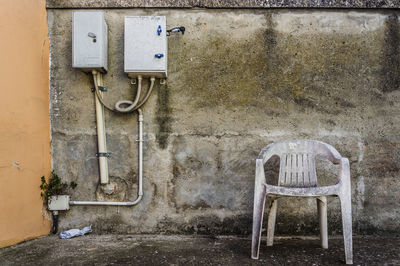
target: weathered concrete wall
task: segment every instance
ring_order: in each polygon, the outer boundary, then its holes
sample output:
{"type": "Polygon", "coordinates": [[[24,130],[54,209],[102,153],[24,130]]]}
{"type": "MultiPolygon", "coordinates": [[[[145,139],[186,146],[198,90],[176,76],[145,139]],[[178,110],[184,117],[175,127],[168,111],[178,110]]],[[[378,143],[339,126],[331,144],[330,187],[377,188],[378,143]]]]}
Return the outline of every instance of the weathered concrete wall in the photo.
{"type": "Polygon", "coordinates": [[[101,0],[47,0],[47,7],[50,8],[129,8],[136,7],[165,8],[399,8],[400,4],[398,0],[370,0],[366,1],[362,0],[331,0],[327,1],[323,0],[262,0],[264,1],[256,0],[237,1],[225,0],[171,0],[165,1],[143,0],[109,0],[105,1],[101,0]]]}
{"type": "Polygon", "coordinates": [[[32,238],[48,234],[50,229],[50,218],[44,207],[40,194],[40,177],[49,175],[51,166],[50,143],[49,96],[49,43],[44,0],[5,0],[0,2],[0,56],[1,60],[0,69],[1,84],[0,111],[0,234],[0,247],[11,245],[32,238]]]}
{"type": "MultiPolygon", "coordinates": [[[[126,15],[165,15],[169,27],[184,25],[188,32],[168,38],[169,74],[167,86],[158,84],[144,109],[145,122],[144,199],[138,206],[129,208],[101,207],[75,207],[61,216],[61,229],[92,224],[97,233],[115,232],[134,233],[160,232],[226,234],[250,234],[251,224],[255,159],[261,148],[276,140],[299,138],[317,139],[331,144],[351,161],[354,229],[360,233],[400,230],[399,159],[400,69],[400,26],[397,11],[252,10],[160,9],[106,9],[105,14],[109,29],[109,73],[103,78],[107,87],[106,102],[113,103],[122,98],[132,98],[135,92],[123,71],[123,22],[126,15]]],[[[110,174],[117,187],[115,195],[104,195],[98,184],[94,103],[91,78],[87,74],[71,68],[71,9],[48,9],[51,44],[51,110],[54,170],[66,180],[78,182],[77,190],[71,195],[74,200],[94,200],[98,199],[133,200],[136,194],[137,162],[137,114],[126,115],[106,114],[108,150],[113,154],[109,161],[110,174]]],[[[282,199],[278,213],[277,232],[303,234],[318,231],[315,200],[292,200],[282,199]]],[[[338,199],[330,199],[329,204],[330,233],[339,233],[341,229],[338,199]]],[[[320,164],[320,179],[323,184],[335,182],[335,175],[325,171],[330,167],[320,164]]],[[[276,174],[277,160],[268,167],[268,174],[276,174]]]]}

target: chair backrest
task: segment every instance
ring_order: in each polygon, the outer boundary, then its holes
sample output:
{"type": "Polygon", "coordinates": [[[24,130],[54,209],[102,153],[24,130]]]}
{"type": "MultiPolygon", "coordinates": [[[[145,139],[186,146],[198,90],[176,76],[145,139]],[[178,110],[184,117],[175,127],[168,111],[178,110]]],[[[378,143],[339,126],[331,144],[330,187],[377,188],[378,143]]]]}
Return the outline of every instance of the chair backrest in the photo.
{"type": "Polygon", "coordinates": [[[315,157],[318,156],[324,157],[334,163],[338,163],[341,157],[337,150],[330,145],[319,141],[309,140],[287,140],[273,143],[269,145],[260,152],[259,159],[263,159],[263,164],[274,155],[280,156],[280,166],[278,186],[295,187],[317,187],[317,177],[315,163],[315,157]]]}

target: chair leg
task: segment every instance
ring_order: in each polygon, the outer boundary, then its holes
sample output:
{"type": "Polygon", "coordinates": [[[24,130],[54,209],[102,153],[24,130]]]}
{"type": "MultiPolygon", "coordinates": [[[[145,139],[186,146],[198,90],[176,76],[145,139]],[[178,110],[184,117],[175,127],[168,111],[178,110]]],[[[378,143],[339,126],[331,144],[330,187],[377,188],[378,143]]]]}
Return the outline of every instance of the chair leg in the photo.
{"type": "Polygon", "coordinates": [[[266,196],[265,187],[263,186],[259,186],[255,188],[254,200],[253,219],[252,238],[252,242],[251,255],[252,259],[258,259],[259,255],[259,250],[261,237],[262,225],[264,211],[266,196]]]}
{"type": "Polygon", "coordinates": [[[343,230],[344,244],[345,250],[346,264],[353,264],[353,259],[352,238],[352,223],[351,202],[351,198],[350,191],[345,191],[348,193],[344,193],[340,196],[341,208],[342,216],[343,230]]]}
{"type": "Polygon", "coordinates": [[[269,201],[269,205],[270,207],[268,220],[267,235],[267,246],[273,246],[274,236],[275,225],[276,219],[277,207],[278,199],[274,198],[271,198],[269,201]]]}
{"type": "Polygon", "coordinates": [[[328,249],[328,236],[327,217],[327,201],[326,197],[318,197],[317,200],[318,213],[319,219],[320,233],[320,237],[321,247],[325,249],[328,249]]]}

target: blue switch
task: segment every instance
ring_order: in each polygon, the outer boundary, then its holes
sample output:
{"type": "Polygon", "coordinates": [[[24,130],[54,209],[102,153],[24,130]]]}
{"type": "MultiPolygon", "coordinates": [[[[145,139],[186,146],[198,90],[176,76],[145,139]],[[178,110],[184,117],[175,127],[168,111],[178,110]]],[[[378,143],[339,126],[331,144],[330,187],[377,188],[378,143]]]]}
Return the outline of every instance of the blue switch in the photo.
{"type": "Polygon", "coordinates": [[[161,58],[165,55],[161,53],[157,54],[155,54],[155,57],[157,58],[161,58]]]}
{"type": "Polygon", "coordinates": [[[157,34],[160,35],[162,31],[160,24],[157,29],[157,34]]]}

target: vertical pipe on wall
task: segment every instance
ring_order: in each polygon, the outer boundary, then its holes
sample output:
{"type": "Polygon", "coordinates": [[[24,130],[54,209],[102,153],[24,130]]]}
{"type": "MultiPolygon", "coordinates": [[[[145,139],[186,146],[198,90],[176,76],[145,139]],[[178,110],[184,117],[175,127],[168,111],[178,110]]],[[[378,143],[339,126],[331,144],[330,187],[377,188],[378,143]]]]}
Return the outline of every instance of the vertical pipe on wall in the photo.
{"type": "MultiPolygon", "coordinates": [[[[143,101],[137,106],[138,118],[138,171],[138,188],[137,197],[135,201],[129,202],[112,202],[90,201],[69,201],[69,205],[79,205],[112,206],[134,206],[142,200],[143,196],[143,128],[143,112],[139,107],[145,103],[149,96],[151,92],[154,85],[155,78],[151,76],[150,81],[150,86],[148,91],[143,101]]],[[[93,75],[95,88],[97,97],[95,95],[96,103],[96,115],[97,123],[98,141],[99,153],[106,150],[105,124],[104,121],[104,107],[105,105],[101,103],[101,99],[99,99],[103,93],[98,89],[102,84],[102,76],[95,71],[93,71],[93,75]]],[[[107,157],[99,157],[100,175],[102,178],[102,169],[107,169],[106,175],[108,181],[108,169],[107,160],[105,160],[106,165],[102,165],[101,158],[107,159],[107,157]],[[102,166],[106,167],[107,168],[102,168],[102,166]]]]}
{"type": "MultiPolygon", "coordinates": [[[[103,137],[104,143],[104,147],[106,152],[108,153],[107,147],[106,136],[105,118],[105,107],[102,103],[102,109],[103,125],[104,139],[103,137]]],[[[106,183],[110,182],[109,181],[109,176],[108,161],[108,157],[106,156],[105,164],[106,172],[106,183]]],[[[99,73],[101,85],[99,86],[104,86],[103,79],[103,74],[101,73],[99,73]]],[[[103,92],[101,92],[101,96],[103,96],[103,92]]]]}
{"type": "MultiPolygon", "coordinates": [[[[108,171],[108,158],[103,154],[107,153],[106,142],[105,127],[104,112],[104,108],[99,99],[96,93],[94,93],[95,97],[96,107],[96,122],[97,126],[98,148],[99,167],[100,175],[100,184],[107,184],[109,180],[108,171]]],[[[98,85],[102,87],[102,79],[101,74],[97,73],[98,74],[93,77],[97,79],[96,80],[98,85]]],[[[103,92],[100,92],[100,97],[102,97],[103,92]]]]}
{"type": "Polygon", "coordinates": [[[139,152],[138,157],[138,166],[139,170],[138,177],[138,191],[136,200],[132,202],[112,202],[90,201],[69,201],[69,205],[77,205],[100,206],[133,206],[140,202],[142,200],[143,194],[143,138],[143,116],[141,108],[137,109],[139,115],[138,116],[139,129],[138,148],[139,152]]]}
{"type": "Polygon", "coordinates": [[[143,174],[143,124],[143,116],[141,108],[137,109],[138,113],[139,132],[138,147],[138,155],[139,153],[138,160],[138,166],[139,170],[138,181],[138,197],[141,197],[143,194],[142,184],[143,174]]]}

